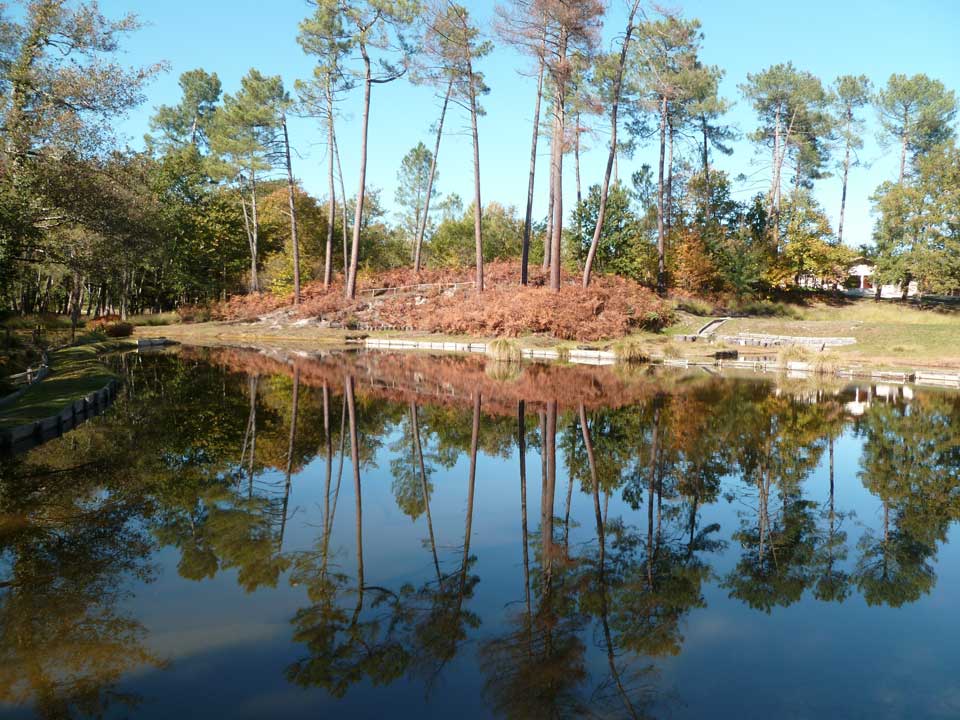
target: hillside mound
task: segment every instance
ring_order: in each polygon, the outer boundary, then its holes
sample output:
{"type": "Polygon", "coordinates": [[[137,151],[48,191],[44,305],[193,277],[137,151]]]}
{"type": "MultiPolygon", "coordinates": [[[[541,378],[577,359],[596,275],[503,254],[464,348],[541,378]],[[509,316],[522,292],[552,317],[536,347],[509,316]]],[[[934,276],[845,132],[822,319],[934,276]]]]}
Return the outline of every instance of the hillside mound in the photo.
{"type": "Polygon", "coordinates": [[[337,327],[365,330],[408,330],[435,333],[514,337],[527,334],[543,334],[565,340],[590,341],[619,337],[639,329],[658,330],[671,322],[671,307],[650,290],[630,280],[614,276],[596,275],[589,288],[582,288],[576,275],[566,273],[559,293],[545,287],[542,269],[532,269],[529,286],[519,286],[516,263],[496,262],[485,266],[485,291],[477,294],[471,269],[414,271],[406,269],[367,275],[359,279],[357,297],[350,302],[344,298],[342,277],[327,288],[315,281],[302,288],[300,307],[292,307],[292,295],[254,294],[233,297],[213,308],[212,316],[223,321],[254,320],[270,314],[292,321],[312,319],[337,327]]]}

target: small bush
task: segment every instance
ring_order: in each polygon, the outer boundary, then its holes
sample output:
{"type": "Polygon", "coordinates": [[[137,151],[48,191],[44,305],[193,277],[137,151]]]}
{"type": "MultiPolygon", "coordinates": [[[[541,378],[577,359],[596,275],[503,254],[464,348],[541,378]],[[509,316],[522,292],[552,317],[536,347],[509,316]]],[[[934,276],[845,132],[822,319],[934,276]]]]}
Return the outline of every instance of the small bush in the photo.
{"type": "Polygon", "coordinates": [[[619,362],[636,363],[645,363],[650,362],[651,357],[648,349],[646,345],[642,340],[632,337],[626,337],[614,343],[612,349],[619,362]]]}
{"type": "Polygon", "coordinates": [[[683,355],[679,346],[673,343],[670,343],[663,346],[663,354],[665,358],[676,359],[680,358],[683,355]]]}
{"type": "Polygon", "coordinates": [[[89,330],[96,331],[105,331],[106,327],[121,322],[121,316],[113,314],[100,316],[86,322],[86,326],[89,330]]]}
{"type": "Polygon", "coordinates": [[[498,362],[519,362],[522,357],[521,349],[517,343],[511,340],[503,338],[499,338],[494,340],[487,344],[486,354],[498,362]]]}
{"type": "Polygon", "coordinates": [[[133,316],[129,319],[132,324],[136,326],[166,326],[180,322],[180,316],[176,313],[169,312],[167,313],[149,313],[133,316]]]}
{"type": "Polygon", "coordinates": [[[494,359],[487,363],[485,370],[486,375],[494,380],[501,381],[513,381],[520,377],[523,371],[523,367],[520,363],[516,362],[494,359]]]}
{"type": "Polygon", "coordinates": [[[206,306],[182,306],[176,311],[182,323],[192,323],[207,322],[212,319],[212,311],[210,307],[206,306]]]}
{"type": "Polygon", "coordinates": [[[677,300],[675,306],[676,310],[688,313],[697,316],[712,316],[715,312],[715,307],[710,303],[704,300],[695,298],[688,298],[684,297],[677,300]]]}
{"type": "Polygon", "coordinates": [[[569,362],[571,350],[576,349],[576,344],[566,342],[557,344],[553,349],[558,353],[558,359],[562,362],[569,362]]]}
{"type": "Polygon", "coordinates": [[[118,322],[104,326],[102,331],[109,337],[115,338],[128,337],[132,335],[135,327],[130,323],[124,322],[118,322]]]}
{"type": "Polygon", "coordinates": [[[734,308],[737,315],[764,317],[778,317],[794,319],[802,319],[801,314],[794,308],[789,305],[779,302],[775,302],[764,300],[754,300],[739,304],[734,308]]]}
{"type": "Polygon", "coordinates": [[[785,367],[791,362],[801,362],[809,364],[809,371],[816,374],[833,374],[841,367],[841,358],[833,352],[820,351],[799,345],[783,346],[778,353],[778,364],[785,367]]]}

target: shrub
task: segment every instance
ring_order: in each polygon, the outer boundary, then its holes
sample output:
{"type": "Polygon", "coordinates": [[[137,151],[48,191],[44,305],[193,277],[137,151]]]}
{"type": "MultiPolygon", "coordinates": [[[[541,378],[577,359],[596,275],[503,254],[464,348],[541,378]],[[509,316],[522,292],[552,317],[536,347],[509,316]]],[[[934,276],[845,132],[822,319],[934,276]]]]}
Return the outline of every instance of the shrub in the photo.
{"type": "Polygon", "coordinates": [[[148,313],[129,317],[130,322],[136,326],[165,326],[174,324],[180,321],[180,316],[176,313],[165,312],[167,313],[148,313]]]}
{"type": "Polygon", "coordinates": [[[517,343],[511,340],[503,338],[499,338],[494,340],[487,344],[486,354],[498,362],[520,362],[522,355],[521,350],[517,343]]]}
{"type": "Polygon", "coordinates": [[[111,314],[100,316],[86,322],[86,327],[91,330],[96,331],[104,331],[107,326],[120,322],[121,318],[119,315],[111,314]]]}
{"type": "Polygon", "coordinates": [[[676,300],[676,309],[696,316],[712,316],[715,312],[715,307],[710,303],[702,299],[690,297],[681,297],[676,300]]]}
{"type": "Polygon", "coordinates": [[[109,337],[118,338],[132,336],[135,327],[130,323],[124,322],[117,322],[103,327],[103,332],[109,337]]]}
{"type": "Polygon", "coordinates": [[[182,323],[208,322],[212,317],[212,312],[210,307],[206,306],[188,306],[178,308],[177,313],[182,323]]]}
{"type": "Polygon", "coordinates": [[[645,363],[650,362],[651,356],[645,343],[640,339],[633,337],[625,337],[615,343],[612,348],[619,362],[636,363],[645,363]]]}
{"type": "Polygon", "coordinates": [[[736,306],[735,310],[737,315],[768,317],[781,317],[795,319],[802,319],[801,314],[797,310],[790,306],[783,303],[764,300],[755,300],[742,303],[736,306]]]}
{"type": "Polygon", "coordinates": [[[516,362],[503,361],[494,359],[487,363],[485,370],[486,375],[494,380],[501,381],[513,381],[520,377],[523,371],[523,366],[516,362]]]}
{"type": "MultiPolygon", "coordinates": [[[[515,262],[494,261],[484,268],[486,290],[481,295],[466,287],[451,288],[453,283],[473,283],[473,269],[425,269],[418,275],[408,268],[376,273],[358,283],[361,293],[354,301],[345,300],[340,279],[329,288],[313,282],[303,287],[301,305],[295,314],[300,317],[320,317],[347,328],[354,322],[381,329],[413,329],[423,332],[463,335],[502,337],[543,334],[559,339],[583,342],[617,338],[640,329],[658,331],[673,321],[673,307],[638,282],[611,275],[595,274],[589,288],[581,288],[579,275],[566,273],[559,293],[547,289],[541,268],[531,267],[528,287],[517,284],[518,269],[515,262]],[[418,291],[371,295],[369,289],[429,284],[418,291]]],[[[213,307],[213,319],[251,320],[290,305],[290,298],[262,293],[234,297],[213,307]]]]}
{"type": "Polygon", "coordinates": [[[816,374],[834,374],[840,367],[842,359],[834,352],[820,351],[800,345],[791,345],[782,347],[778,354],[778,364],[785,368],[789,362],[801,362],[809,364],[809,371],[816,374]]]}
{"type": "Polygon", "coordinates": [[[570,358],[570,351],[576,347],[574,344],[563,342],[565,343],[560,343],[553,348],[558,354],[558,359],[562,362],[569,362],[570,358]]]}

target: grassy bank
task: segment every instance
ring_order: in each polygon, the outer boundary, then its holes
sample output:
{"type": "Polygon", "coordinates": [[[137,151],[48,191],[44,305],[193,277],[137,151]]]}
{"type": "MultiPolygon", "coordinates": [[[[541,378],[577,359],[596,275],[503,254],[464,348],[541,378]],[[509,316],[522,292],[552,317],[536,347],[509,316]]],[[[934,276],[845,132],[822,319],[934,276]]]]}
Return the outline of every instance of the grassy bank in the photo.
{"type": "Polygon", "coordinates": [[[103,353],[118,349],[129,344],[122,341],[107,341],[66,348],[50,354],[51,373],[47,378],[32,386],[20,397],[9,405],[0,406],[0,430],[30,423],[52,416],[71,403],[106,386],[116,375],[99,360],[103,353]]]}
{"type": "MultiPolygon", "coordinates": [[[[876,303],[871,300],[852,300],[833,304],[820,302],[807,305],[792,305],[789,317],[741,317],[730,319],[717,329],[717,335],[735,335],[742,332],[798,336],[832,336],[855,337],[856,345],[831,349],[838,362],[895,370],[926,368],[960,369],[960,311],[939,309],[919,309],[890,302],[876,303]]],[[[164,336],[194,344],[261,344],[298,348],[347,346],[347,338],[361,336],[415,340],[489,342],[493,337],[453,335],[432,335],[428,333],[392,331],[362,332],[320,328],[309,324],[263,322],[231,323],[207,323],[138,328],[137,336],[164,336]]],[[[697,359],[710,356],[724,346],[718,344],[681,342],[675,336],[694,334],[715,317],[677,312],[675,323],[660,333],[639,332],[626,336],[634,348],[641,347],[650,356],[697,359]]],[[[513,339],[519,348],[559,348],[575,346],[616,350],[624,339],[575,343],[540,335],[528,335],[513,339]]],[[[777,349],[738,347],[742,357],[777,355],[777,349]]]]}
{"type": "Polygon", "coordinates": [[[914,306],[863,299],[836,304],[820,303],[797,308],[795,318],[736,318],[724,324],[718,332],[731,336],[741,332],[810,336],[848,336],[856,339],[856,344],[835,349],[846,362],[859,362],[900,369],[920,366],[960,368],[960,311],[945,308],[921,310],[914,306]]]}

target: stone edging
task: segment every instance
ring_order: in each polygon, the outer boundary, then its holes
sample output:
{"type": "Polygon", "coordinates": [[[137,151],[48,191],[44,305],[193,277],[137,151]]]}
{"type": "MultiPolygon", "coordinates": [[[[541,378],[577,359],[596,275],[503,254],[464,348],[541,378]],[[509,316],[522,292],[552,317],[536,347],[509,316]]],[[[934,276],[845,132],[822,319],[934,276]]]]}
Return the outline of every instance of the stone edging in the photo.
{"type": "MultiPolygon", "coordinates": [[[[741,369],[763,372],[791,373],[802,378],[817,374],[830,375],[842,378],[865,378],[888,383],[911,383],[919,385],[960,389],[960,372],[951,372],[931,370],[917,370],[909,372],[882,371],[856,366],[841,367],[829,372],[819,372],[813,363],[794,361],[785,362],[721,358],[708,361],[661,357],[653,359],[653,363],[666,366],[741,369]]],[[[420,350],[465,353],[487,354],[486,343],[459,343],[366,338],[363,343],[367,349],[400,350],[420,350]]],[[[574,364],[611,365],[618,363],[616,354],[610,351],[573,348],[562,353],[554,349],[535,349],[523,348],[521,352],[522,357],[532,359],[556,360],[565,359],[574,364]]]]}

